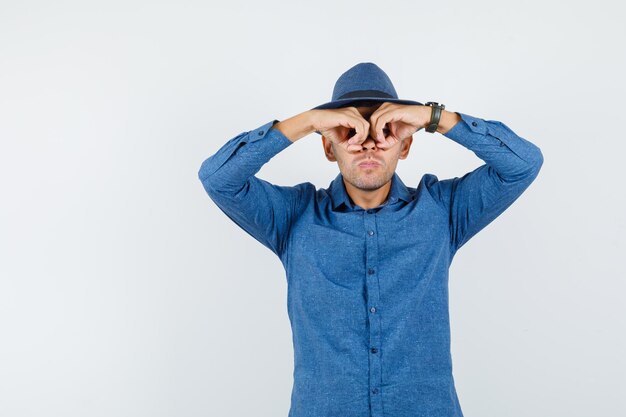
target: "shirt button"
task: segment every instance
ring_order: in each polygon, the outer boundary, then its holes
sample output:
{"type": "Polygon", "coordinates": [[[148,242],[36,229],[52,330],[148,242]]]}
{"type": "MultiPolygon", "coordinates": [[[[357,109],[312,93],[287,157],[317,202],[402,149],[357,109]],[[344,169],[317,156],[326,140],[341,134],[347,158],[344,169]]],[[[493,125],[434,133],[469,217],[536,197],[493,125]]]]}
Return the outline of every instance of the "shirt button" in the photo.
{"type": "Polygon", "coordinates": [[[374,213],[374,210],[373,209],[369,209],[368,208],[367,213],[370,214],[374,213]]]}
{"type": "Polygon", "coordinates": [[[375,307],[371,307],[370,310],[370,312],[375,313],[376,312],[376,308],[375,307]]]}
{"type": "Polygon", "coordinates": [[[370,230],[368,232],[369,237],[370,236],[374,235],[374,231],[370,230]]]}
{"type": "Polygon", "coordinates": [[[368,270],[368,274],[372,275],[373,274],[375,273],[375,270],[371,268],[369,269],[368,270]]]}
{"type": "Polygon", "coordinates": [[[478,125],[476,121],[472,122],[472,124],[473,126],[477,126],[478,125]]]}
{"type": "Polygon", "coordinates": [[[261,129],[258,133],[258,135],[263,135],[264,131],[262,130],[261,129]]]}
{"type": "Polygon", "coordinates": [[[378,388],[373,388],[372,391],[373,394],[377,394],[378,392],[378,388]]]}
{"type": "Polygon", "coordinates": [[[376,353],[378,352],[377,348],[373,347],[372,349],[371,347],[371,351],[372,353],[376,353]]]}

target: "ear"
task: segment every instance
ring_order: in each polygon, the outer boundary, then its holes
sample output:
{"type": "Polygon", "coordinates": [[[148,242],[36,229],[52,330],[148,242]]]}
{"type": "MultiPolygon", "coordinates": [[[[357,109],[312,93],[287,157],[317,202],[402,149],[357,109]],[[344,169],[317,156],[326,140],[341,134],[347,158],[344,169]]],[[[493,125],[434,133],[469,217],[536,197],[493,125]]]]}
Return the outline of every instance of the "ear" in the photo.
{"type": "Polygon", "coordinates": [[[401,146],[402,146],[399,155],[399,159],[406,159],[409,153],[410,148],[413,140],[413,135],[411,135],[403,140],[401,146]]]}
{"type": "Polygon", "coordinates": [[[333,148],[332,146],[332,142],[329,140],[324,136],[322,136],[322,142],[326,158],[331,162],[336,162],[337,160],[334,154],[333,148]]]}

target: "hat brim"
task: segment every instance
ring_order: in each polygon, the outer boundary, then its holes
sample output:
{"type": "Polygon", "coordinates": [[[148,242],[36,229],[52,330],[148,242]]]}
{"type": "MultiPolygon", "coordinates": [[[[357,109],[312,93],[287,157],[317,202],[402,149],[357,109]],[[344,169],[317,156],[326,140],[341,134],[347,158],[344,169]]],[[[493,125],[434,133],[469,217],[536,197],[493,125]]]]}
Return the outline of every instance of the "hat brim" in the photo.
{"type": "MultiPolygon", "coordinates": [[[[351,98],[338,100],[325,103],[317,106],[309,110],[322,109],[335,109],[344,107],[353,106],[357,107],[360,105],[373,105],[384,102],[390,102],[399,104],[416,105],[422,105],[424,104],[413,100],[397,99],[392,98],[370,97],[360,97],[358,98],[351,98]]],[[[314,132],[320,135],[322,134],[319,131],[314,132]]]]}

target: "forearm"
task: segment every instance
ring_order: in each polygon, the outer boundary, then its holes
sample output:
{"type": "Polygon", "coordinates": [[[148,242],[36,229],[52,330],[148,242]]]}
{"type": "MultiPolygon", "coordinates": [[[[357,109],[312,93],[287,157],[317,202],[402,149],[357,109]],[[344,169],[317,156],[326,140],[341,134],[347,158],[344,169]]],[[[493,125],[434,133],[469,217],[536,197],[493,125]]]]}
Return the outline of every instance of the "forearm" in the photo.
{"type": "Polygon", "coordinates": [[[292,142],[294,142],[316,131],[312,122],[312,112],[309,110],[275,124],[272,128],[278,130],[292,142]]]}
{"type": "MultiPolygon", "coordinates": [[[[462,118],[455,112],[448,111],[443,109],[441,112],[439,123],[436,131],[442,134],[445,134],[457,124],[462,118]]],[[[417,111],[419,115],[419,118],[422,122],[418,124],[420,130],[426,128],[430,122],[434,108],[431,106],[420,105],[418,106],[413,106],[417,111]]]]}
{"type": "Polygon", "coordinates": [[[240,190],[249,178],[258,172],[262,166],[277,154],[293,143],[282,135],[280,131],[272,130],[272,125],[276,125],[279,120],[273,120],[250,131],[243,132],[228,141],[211,156],[203,162],[198,173],[199,179],[208,187],[219,189],[240,190]]]}
{"type": "Polygon", "coordinates": [[[272,120],[250,131],[244,131],[227,141],[212,155],[203,162],[198,174],[207,194],[221,210],[236,224],[257,240],[270,249],[282,259],[282,254],[285,247],[285,239],[288,235],[288,231],[296,212],[299,199],[308,183],[292,186],[279,186],[257,177],[255,175],[266,162],[293,143],[272,126],[279,120],[272,120]]]}
{"type": "Polygon", "coordinates": [[[454,127],[462,118],[455,112],[451,112],[446,110],[442,110],[439,123],[438,122],[437,132],[444,134],[454,127]]]}
{"type": "Polygon", "coordinates": [[[445,136],[474,152],[477,156],[489,165],[499,174],[500,178],[512,181],[534,175],[543,162],[543,157],[539,148],[534,144],[518,135],[502,122],[475,117],[462,113],[458,113],[461,119],[455,126],[445,132],[445,136]]]}

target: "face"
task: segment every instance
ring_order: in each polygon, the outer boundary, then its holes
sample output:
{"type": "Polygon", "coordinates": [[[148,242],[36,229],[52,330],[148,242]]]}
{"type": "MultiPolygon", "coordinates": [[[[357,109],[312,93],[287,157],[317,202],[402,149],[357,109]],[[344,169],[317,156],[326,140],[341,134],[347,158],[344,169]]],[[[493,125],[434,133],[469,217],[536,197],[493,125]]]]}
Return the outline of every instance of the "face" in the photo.
{"type": "MultiPolygon", "coordinates": [[[[410,136],[388,148],[383,149],[376,147],[376,141],[369,135],[361,145],[361,150],[349,151],[335,145],[328,139],[322,137],[326,157],[330,161],[336,161],[345,181],[359,189],[369,191],[378,189],[390,181],[394,173],[399,159],[406,159],[413,138],[410,136]],[[369,166],[362,166],[362,162],[373,162],[376,164],[369,166]]],[[[370,116],[382,103],[367,107],[356,107],[362,116],[369,121],[370,116]]]]}

